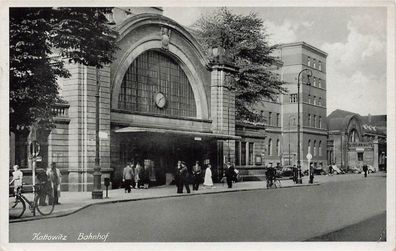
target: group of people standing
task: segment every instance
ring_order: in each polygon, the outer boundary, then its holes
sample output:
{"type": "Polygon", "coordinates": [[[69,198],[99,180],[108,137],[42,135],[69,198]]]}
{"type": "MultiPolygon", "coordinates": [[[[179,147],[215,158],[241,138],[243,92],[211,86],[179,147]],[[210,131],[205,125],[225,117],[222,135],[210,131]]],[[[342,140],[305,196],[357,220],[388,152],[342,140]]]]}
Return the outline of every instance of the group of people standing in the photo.
{"type": "MultiPolygon", "coordinates": [[[[191,193],[189,184],[192,184],[193,191],[198,191],[200,183],[202,182],[203,172],[202,168],[197,160],[193,166],[192,166],[191,170],[189,169],[184,161],[178,160],[175,172],[175,180],[177,188],[177,193],[182,193],[185,186],[187,193],[191,193]]],[[[204,179],[203,183],[204,187],[213,187],[213,182],[212,177],[211,166],[209,162],[206,166],[205,171],[204,179]]]]}
{"type": "Polygon", "coordinates": [[[142,189],[140,188],[148,189],[150,184],[156,182],[155,170],[153,166],[152,162],[146,160],[143,167],[138,161],[135,166],[135,164],[133,160],[132,162],[128,162],[123,171],[123,181],[125,189],[125,194],[126,192],[130,193],[132,188],[142,189]]]}
{"type": "MultiPolygon", "coordinates": [[[[62,177],[60,170],[56,167],[56,163],[53,162],[46,170],[40,168],[36,170],[38,183],[37,189],[39,189],[40,199],[39,202],[41,205],[46,204],[46,197],[45,193],[40,191],[53,191],[54,199],[54,204],[60,204],[59,200],[60,196],[62,177]]],[[[14,190],[15,196],[22,187],[23,183],[23,172],[20,170],[18,164],[13,166],[14,171],[12,172],[13,177],[9,184],[14,183],[14,190]]],[[[48,201],[48,203],[52,204],[52,201],[48,201]]]]}

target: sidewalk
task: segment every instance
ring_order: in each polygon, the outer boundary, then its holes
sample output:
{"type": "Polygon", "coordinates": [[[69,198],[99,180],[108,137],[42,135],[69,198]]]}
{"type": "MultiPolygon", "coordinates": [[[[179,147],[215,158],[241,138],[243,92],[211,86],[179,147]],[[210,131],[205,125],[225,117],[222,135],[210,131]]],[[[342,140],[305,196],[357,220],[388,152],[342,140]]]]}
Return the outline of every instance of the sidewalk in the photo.
{"type": "MultiPolygon", "coordinates": [[[[189,194],[186,193],[185,188],[183,194],[176,194],[176,186],[170,186],[166,185],[147,189],[132,189],[131,193],[125,193],[123,189],[119,189],[109,190],[108,193],[109,198],[105,198],[106,194],[105,189],[103,192],[103,199],[95,200],[91,199],[91,192],[62,192],[60,199],[61,205],[56,205],[53,213],[49,216],[41,216],[37,211],[34,217],[28,208],[20,219],[9,219],[10,223],[36,220],[50,218],[59,217],[69,215],[77,212],[92,205],[130,201],[183,196],[191,196],[203,194],[207,194],[231,192],[244,191],[262,189],[266,189],[266,181],[252,181],[248,182],[242,182],[234,183],[231,189],[227,189],[227,184],[218,183],[217,182],[213,188],[205,188],[201,185],[198,191],[193,191],[189,194]]],[[[319,185],[319,183],[309,184],[308,183],[307,177],[303,177],[303,184],[294,184],[292,180],[288,179],[281,180],[281,189],[290,187],[319,185]]],[[[32,194],[31,197],[27,196],[30,199],[32,199],[32,194]]]]}

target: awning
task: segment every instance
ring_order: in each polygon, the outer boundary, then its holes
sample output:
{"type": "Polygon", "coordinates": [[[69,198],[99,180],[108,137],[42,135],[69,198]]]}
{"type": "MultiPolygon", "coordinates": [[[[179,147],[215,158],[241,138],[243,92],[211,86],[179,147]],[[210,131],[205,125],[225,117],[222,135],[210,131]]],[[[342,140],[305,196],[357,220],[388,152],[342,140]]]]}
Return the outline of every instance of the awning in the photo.
{"type": "Polygon", "coordinates": [[[242,137],[231,135],[222,134],[208,133],[191,131],[187,131],[171,129],[152,128],[138,127],[125,127],[120,129],[115,130],[116,133],[153,133],[166,134],[170,134],[188,136],[196,137],[209,138],[213,138],[225,140],[238,140],[242,137]]]}

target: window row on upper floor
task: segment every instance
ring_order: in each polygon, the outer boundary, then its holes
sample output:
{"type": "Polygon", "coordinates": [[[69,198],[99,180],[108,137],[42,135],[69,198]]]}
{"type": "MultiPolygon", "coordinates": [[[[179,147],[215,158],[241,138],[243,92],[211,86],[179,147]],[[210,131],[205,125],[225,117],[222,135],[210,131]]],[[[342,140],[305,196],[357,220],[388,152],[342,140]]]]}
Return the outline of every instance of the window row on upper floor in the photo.
{"type": "Polygon", "coordinates": [[[323,66],[321,61],[314,58],[308,56],[307,59],[307,64],[308,66],[318,70],[321,71],[322,71],[323,66]]]}

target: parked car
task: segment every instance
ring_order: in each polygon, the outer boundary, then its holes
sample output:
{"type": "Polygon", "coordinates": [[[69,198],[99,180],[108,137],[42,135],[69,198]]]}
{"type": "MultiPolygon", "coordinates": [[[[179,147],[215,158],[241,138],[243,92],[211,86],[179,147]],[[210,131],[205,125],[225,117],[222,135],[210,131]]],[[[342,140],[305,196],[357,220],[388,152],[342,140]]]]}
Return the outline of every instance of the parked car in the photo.
{"type": "Polygon", "coordinates": [[[345,172],[344,170],[340,169],[335,165],[331,165],[332,169],[332,174],[336,174],[334,175],[340,174],[344,174],[345,172]]]}
{"type": "Polygon", "coordinates": [[[356,167],[349,167],[348,170],[349,174],[350,173],[358,174],[362,172],[362,170],[360,168],[356,167]]]}
{"type": "Polygon", "coordinates": [[[314,168],[314,175],[325,175],[327,174],[325,170],[324,171],[323,167],[319,166],[315,167],[314,168]]]}
{"type": "Polygon", "coordinates": [[[375,173],[376,171],[376,170],[373,166],[369,165],[368,166],[368,173],[375,173]]]}
{"type": "Polygon", "coordinates": [[[293,168],[290,166],[286,166],[282,168],[281,171],[281,176],[284,177],[293,177],[293,168]]]}

